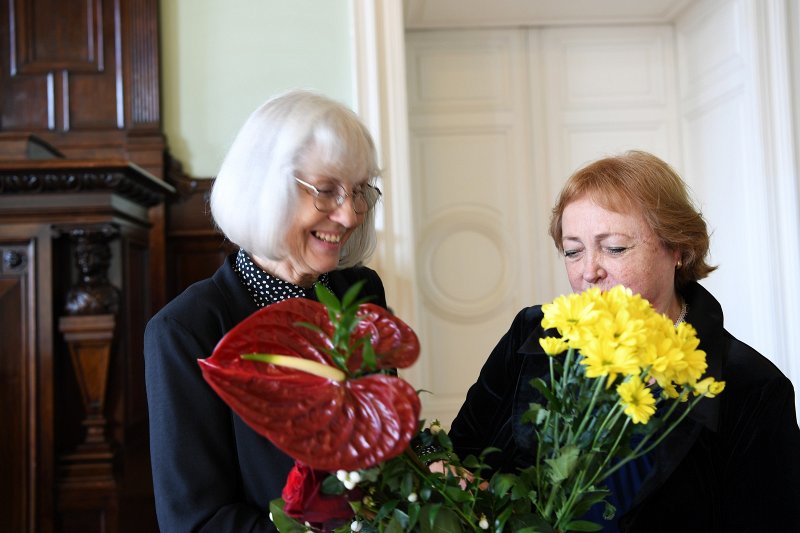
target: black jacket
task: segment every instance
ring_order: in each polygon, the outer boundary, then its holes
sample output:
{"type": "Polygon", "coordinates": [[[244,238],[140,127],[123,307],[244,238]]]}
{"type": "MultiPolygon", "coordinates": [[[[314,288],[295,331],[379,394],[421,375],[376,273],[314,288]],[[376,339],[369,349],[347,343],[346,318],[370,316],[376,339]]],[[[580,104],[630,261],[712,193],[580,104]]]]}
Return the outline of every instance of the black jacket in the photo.
{"type": "MultiPolygon", "coordinates": [[[[800,532],[800,430],[797,423],[792,384],[771,362],[724,330],[721,306],[701,285],[692,282],[682,293],[689,306],[687,321],[697,329],[701,349],[707,353],[707,374],[727,383],[724,392],[716,398],[703,400],[654,452],[655,467],[641,487],[630,511],[620,519],[620,530],[639,532],[800,532]]],[[[531,454],[525,444],[532,436],[531,426],[518,421],[532,397],[531,379],[547,373],[547,358],[537,340],[543,336],[541,307],[522,309],[490,355],[451,427],[450,436],[459,455],[477,454],[487,446],[501,448],[494,467],[508,472],[529,464],[531,454]]]]}
{"type": "MultiPolygon", "coordinates": [[[[200,531],[223,532],[275,531],[268,517],[269,501],[279,497],[293,463],[292,459],[246,425],[217,395],[203,379],[196,359],[209,357],[217,343],[230,329],[258,309],[232,267],[233,254],[212,278],[195,283],[155,315],[147,325],[144,344],[147,394],[149,410],[151,455],[158,522],[162,532],[200,531]]],[[[340,297],[356,280],[367,280],[360,295],[373,295],[372,303],[386,307],[383,285],[377,274],[368,268],[360,267],[334,271],[329,274],[331,289],[340,297]]]]}

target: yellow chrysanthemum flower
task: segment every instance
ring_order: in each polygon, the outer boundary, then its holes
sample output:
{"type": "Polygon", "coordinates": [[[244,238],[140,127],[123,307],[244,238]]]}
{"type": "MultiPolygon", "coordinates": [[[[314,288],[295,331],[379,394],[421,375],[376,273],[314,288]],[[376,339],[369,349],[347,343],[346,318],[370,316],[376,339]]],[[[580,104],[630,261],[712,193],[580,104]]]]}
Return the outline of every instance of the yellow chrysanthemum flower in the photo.
{"type": "Polygon", "coordinates": [[[717,381],[712,377],[708,377],[696,383],[694,387],[694,394],[697,396],[702,395],[708,398],[712,398],[721,393],[725,387],[725,381],[717,381]]]}
{"type": "Polygon", "coordinates": [[[539,339],[539,342],[545,353],[551,356],[558,355],[566,351],[569,347],[568,343],[562,338],[556,337],[547,337],[539,339]]]}
{"type": "Polygon", "coordinates": [[[634,424],[646,424],[651,416],[655,413],[655,399],[649,389],[645,387],[641,380],[638,376],[633,376],[627,381],[619,385],[616,389],[624,406],[624,413],[631,418],[634,424]]]}
{"type": "Polygon", "coordinates": [[[631,375],[636,375],[640,374],[639,360],[634,350],[627,346],[623,346],[609,340],[608,336],[591,338],[582,349],[581,353],[583,357],[579,362],[586,367],[586,377],[593,378],[608,375],[607,388],[614,382],[618,374],[631,375]]]}
{"type": "Polygon", "coordinates": [[[594,310],[595,302],[600,293],[598,288],[595,292],[591,289],[583,293],[558,296],[552,303],[541,306],[544,313],[542,325],[545,329],[556,328],[565,339],[578,341],[581,337],[581,331],[590,326],[598,319],[598,312],[594,310]]]}

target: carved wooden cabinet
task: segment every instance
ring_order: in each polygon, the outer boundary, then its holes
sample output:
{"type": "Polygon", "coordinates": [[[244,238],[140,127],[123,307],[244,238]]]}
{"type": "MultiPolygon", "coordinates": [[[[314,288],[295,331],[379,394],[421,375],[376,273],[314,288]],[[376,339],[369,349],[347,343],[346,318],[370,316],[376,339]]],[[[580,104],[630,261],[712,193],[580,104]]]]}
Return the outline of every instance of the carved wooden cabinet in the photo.
{"type": "Polygon", "coordinates": [[[175,190],[139,167],[123,160],[65,160],[0,162],[0,401],[4,415],[0,454],[0,530],[14,532],[92,532],[156,531],[148,448],[147,416],[142,351],[144,325],[151,314],[149,212],[175,190]]]}
{"type": "Polygon", "coordinates": [[[0,442],[0,532],[156,532],[148,449],[147,412],[143,378],[142,335],[146,320],[185,285],[215,269],[224,251],[202,207],[203,193],[176,196],[175,209],[168,212],[164,201],[175,192],[164,179],[166,146],[161,120],[158,0],[6,0],[0,20],[0,407],[4,416],[0,442]],[[169,233],[164,221],[170,216],[169,233]]]}

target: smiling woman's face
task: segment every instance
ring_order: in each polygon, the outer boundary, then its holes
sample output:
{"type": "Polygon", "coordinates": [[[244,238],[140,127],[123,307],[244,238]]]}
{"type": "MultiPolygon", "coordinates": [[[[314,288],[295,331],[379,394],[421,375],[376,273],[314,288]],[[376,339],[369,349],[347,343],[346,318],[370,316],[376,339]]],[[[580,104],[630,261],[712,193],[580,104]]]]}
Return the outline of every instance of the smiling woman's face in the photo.
{"type": "MultiPolygon", "coordinates": [[[[299,189],[294,214],[287,224],[284,241],[284,248],[287,254],[284,259],[276,261],[254,256],[253,260],[264,270],[284,280],[307,288],[323,274],[337,268],[342,248],[358,226],[364,222],[366,214],[355,214],[351,197],[347,197],[342,205],[329,212],[321,212],[314,206],[314,197],[308,189],[296,183],[299,189]]],[[[341,184],[348,194],[368,184],[367,176],[360,179],[347,176],[338,176],[334,173],[312,163],[301,168],[298,175],[302,175],[303,180],[321,190],[330,190],[335,183],[341,184]]],[[[308,160],[312,162],[316,159],[312,157],[308,160]]]]}
{"type": "Polygon", "coordinates": [[[679,252],[670,250],[658,239],[641,214],[637,213],[620,213],[608,210],[597,204],[589,197],[583,196],[568,204],[564,210],[561,223],[565,265],[572,291],[580,292],[595,285],[604,291],[620,283],[648,300],[657,311],[672,316],[679,305],[674,286],[675,267],[679,257],[679,252]]]}

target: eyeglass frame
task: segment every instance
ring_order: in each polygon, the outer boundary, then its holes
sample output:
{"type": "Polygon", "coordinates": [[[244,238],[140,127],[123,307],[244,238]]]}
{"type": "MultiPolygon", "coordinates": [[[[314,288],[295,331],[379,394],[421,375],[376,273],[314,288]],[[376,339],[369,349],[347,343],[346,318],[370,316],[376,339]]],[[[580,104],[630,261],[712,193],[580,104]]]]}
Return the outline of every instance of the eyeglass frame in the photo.
{"type": "Polygon", "coordinates": [[[351,198],[351,207],[354,213],[358,215],[363,215],[373,209],[382,196],[382,191],[376,186],[369,184],[364,185],[374,191],[378,194],[371,206],[364,192],[365,191],[355,192],[348,192],[341,183],[334,181],[339,191],[335,199],[336,207],[326,210],[319,207],[317,202],[324,191],[320,191],[316,186],[300,178],[295,173],[294,178],[296,182],[305,188],[306,192],[314,198],[314,206],[317,211],[324,213],[329,213],[334,211],[343,205],[348,197],[351,198]],[[355,197],[359,195],[362,196],[367,206],[366,210],[362,212],[357,212],[355,197]]]}

